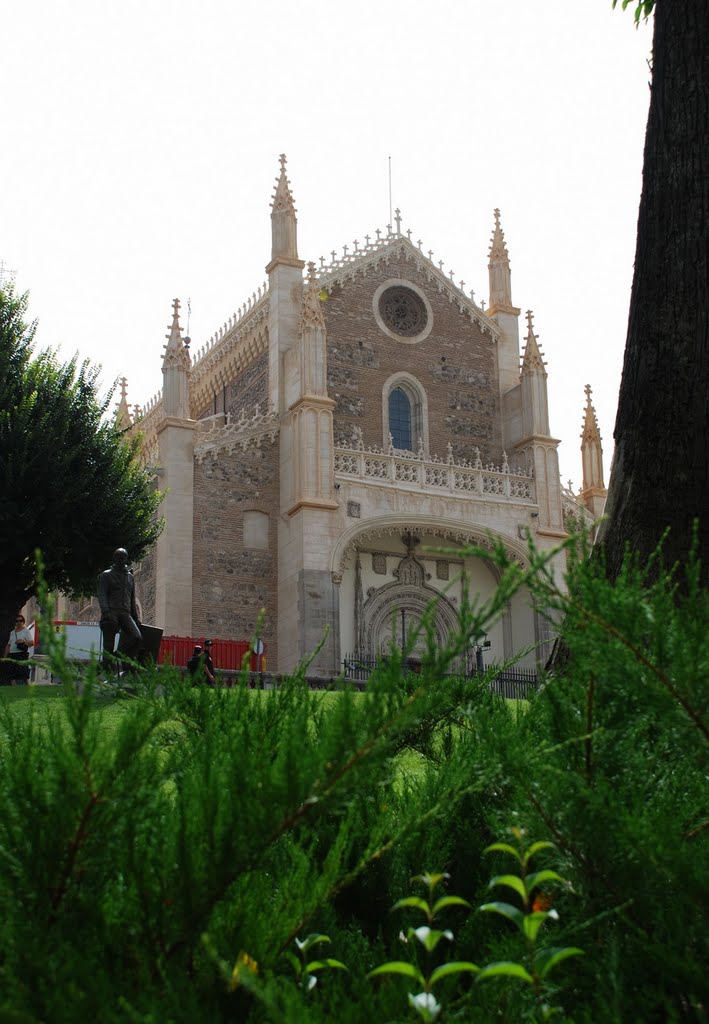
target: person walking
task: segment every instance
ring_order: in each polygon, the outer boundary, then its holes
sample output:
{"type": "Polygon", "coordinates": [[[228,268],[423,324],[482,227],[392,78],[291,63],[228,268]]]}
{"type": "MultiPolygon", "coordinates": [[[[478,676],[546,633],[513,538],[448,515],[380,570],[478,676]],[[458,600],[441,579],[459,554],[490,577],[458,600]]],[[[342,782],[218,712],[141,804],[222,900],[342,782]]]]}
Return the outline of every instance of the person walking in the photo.
{"type": "Polygon", "coordinates": [[[209,639],[205,643],[205,650],[202,649],[201,645],[195,645],[193,653],[187,663],[187,670],[192,678],[193,685],[198,685],[202,682],[210,686],[215,686],[214,668],[210,651],[212,643],[209,639]]]}
{"type": "Polygon", "coordinates": [[[205,642],[205,659],[204,668],[206,680],[208,685],[212,686],[216,685],[215,671],[213,661],[211,656],[213,644],[212,639],[207,639],[205,642]]]}

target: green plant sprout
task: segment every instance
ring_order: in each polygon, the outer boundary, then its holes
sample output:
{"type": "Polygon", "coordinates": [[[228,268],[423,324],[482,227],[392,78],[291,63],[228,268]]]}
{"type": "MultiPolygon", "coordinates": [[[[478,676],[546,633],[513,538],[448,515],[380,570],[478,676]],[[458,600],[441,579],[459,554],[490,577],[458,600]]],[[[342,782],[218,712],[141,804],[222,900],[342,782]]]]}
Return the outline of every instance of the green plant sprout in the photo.
{"type": "Polygon", "coordinates": [[[477,965],[469,961],[451,961],[432,968],[433,954],[441,940],[453,941],[453,932],[449,929],[442,930],[433,926],[441,911],[452,906],[461,906],[471,909],[471,904],[460,896],[444,895],[434,900],[435,892],[449,876],[444,873],[425,873],[414,877],[411,881],[423,883],[427,890],[427,899],[413,895],[399,900],[392,909],[396,910],[410,907],[423,912],[427,923],[418,927],[410,927],[405,935],[401,934],[402,941],[408,943],[415,939],[423,949],[426,966],[425,974],[417,964],[404,961],[391,961],[377,967],[368,974],[369,978],[390,974],[406,976],[422,988],[421,992],[408,992],[408,1004],[426,1024],[435,1021],[442,1012],[442,1007],[433,993],[433,987],[444,978],[463,973],[476,973],[479,969],[477,965]]]}
{"type": "Polygon", "coordinates": [[[318,933],[312,933],[303,940],[295,939],[298,955],[290,951],[286,951],[284,955],[291,963],[294,969],[299,986],[306,992],[311,991],[317,984],[317,978],[315,972],[330,969],[339,969],[348,970],[345,964],[338,960],[330,958],[319,959],[308,961],[308,954],[311,948],[317,945],[331,942],[330,938],[326,935],[318,933]]]}
{"type": "MultiPolygon", "coordinates": [[[[480,911],[496,913],[512,921],[523,936],[526,946],[525,962],[501,961],[488,964],[477,973],[477,982],[494,977],[512,977],[531,987],[538,998],[542,999],[548,975],[559,963],[573,956],[583,955],[583,950],[576,947],[536,947],[541,927],[548,921],[558,921],[559,914],[551,905],[551,898],[542,886],[565,882],[558,873],[549,869],[529,872],[531,858],[543,850],[554,848],[554,843],[539,841],[526,845],[525,830],[514,826],[511,830],[517,846],[497,841],[486,848],[485,853],[498,852],[509,854],[517,861],[519,873],[496,875],[490,881],[489,888],[505,887],[513,890],[521,899],[522,909],[508,902],[497,901],[481,905],[480,911]]],[[[541,1003],[542,1018],[547,1020],[553,1011],[547,1004],[541,1003]]]]}

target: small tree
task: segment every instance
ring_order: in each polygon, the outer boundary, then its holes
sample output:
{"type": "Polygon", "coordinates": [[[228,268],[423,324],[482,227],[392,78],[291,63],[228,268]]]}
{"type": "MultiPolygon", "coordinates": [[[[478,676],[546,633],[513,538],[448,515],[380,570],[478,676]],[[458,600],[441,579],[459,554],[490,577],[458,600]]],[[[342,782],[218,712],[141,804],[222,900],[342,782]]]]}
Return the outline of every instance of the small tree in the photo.
{"type": "Polygon", "coordinates": [[[74,359],[63,365],[49,349],[34,355],[32,349],[36,324],[26,324],[27,296],[0,289],[0,556],[0,644],[4,650],[11,623],[18,609],[36,592],[36,549],[42,554],[47,585],[75,595],[95,593],[97,571],[106,565],[114,548],[124,545],[135,560],[157,539],[161,526],[157,513],[160,496],[137,460],[138,439],[128,439],[106,415],[112,391],[102,401],[97,394],[98,369],[74,359]]]}

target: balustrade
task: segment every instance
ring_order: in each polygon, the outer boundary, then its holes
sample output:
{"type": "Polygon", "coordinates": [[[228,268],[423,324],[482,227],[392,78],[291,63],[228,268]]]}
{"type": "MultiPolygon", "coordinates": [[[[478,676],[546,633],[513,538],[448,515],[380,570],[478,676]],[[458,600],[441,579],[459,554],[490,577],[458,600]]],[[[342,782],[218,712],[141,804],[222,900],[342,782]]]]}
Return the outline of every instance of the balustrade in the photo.
{"type": "Polygon", "coordinates": [[[472,463],[454,461],[450,455],[447,462],[424,458],[420,455],[381,451],[370,449],[348,449],[336,448],[334,458],[335,475],[362,480],[370,483],[405,487],[430,493],[445,492],[458,496],[498,500],[517,500],[531,503],[536,500],[534,482],[531,476],[519,470],[510,472],[505,459],[504,468],[482,465],[479,458],[472,463]]]}

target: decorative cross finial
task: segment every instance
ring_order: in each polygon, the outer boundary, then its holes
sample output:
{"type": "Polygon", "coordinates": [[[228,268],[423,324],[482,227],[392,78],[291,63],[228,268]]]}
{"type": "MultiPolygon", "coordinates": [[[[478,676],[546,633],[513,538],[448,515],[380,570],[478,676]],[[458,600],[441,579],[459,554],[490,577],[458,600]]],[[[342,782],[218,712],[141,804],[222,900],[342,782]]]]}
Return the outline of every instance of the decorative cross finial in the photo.
{"type": "Polygon", "coordinates": [[[481,308],[484,313],[485,310],[485,299],[481,300],[481,308]]]}
{"type": "Polygon", "coordinates": [[[311,285],[316,283],[316,269],[314,261],[309,261],[307,265],[308,269],[308,281],[311,285]]]}
{"type": "Polygon", "coordinates": [[[592,391],[591,386],[587,384],[584,389],[587,399],[590,403],[592,391]]]}
{"type": "Polygon", "coordinates": [[[124,376],[120,378],[121,394],[121,399],[126,398],[127,394],[127,378],[124,376]]]}
{"type": "Polygon", "coordinates": [[[533,314],[531,310],[526,310],[526,316],[528,329],[528,333],[533,333],[533,314]]]}
{"type": "Polygon", "coordinates": [[[428,254],[429,261],[432,261],[433,251],[434,250],[428,250],[427,256],[428,254]]]}
{"type": "Polygon", "coordinates": [[[416,243],[419,249],[420,251],[422,247],[422,241],[420,238],[416,243]]]}
{"type": "Polygon", "coordinates": [[[285,152],[279,155],[279,159],[281,166],[281,172],[285,173],[287,158],[285,152]]]}
{"type": "Polygon", "coordinates": [[[178,298],[173,299],[173,316],[179,316],[180,302],[178,298]]]}
{"type": "Polygon", "coordinates": [[[395,211],[396,231],[397,235],[401,235],[401,212],[398,207],[395,211]]]}

